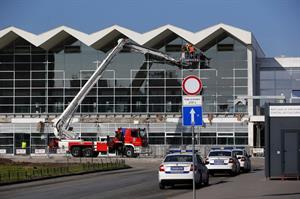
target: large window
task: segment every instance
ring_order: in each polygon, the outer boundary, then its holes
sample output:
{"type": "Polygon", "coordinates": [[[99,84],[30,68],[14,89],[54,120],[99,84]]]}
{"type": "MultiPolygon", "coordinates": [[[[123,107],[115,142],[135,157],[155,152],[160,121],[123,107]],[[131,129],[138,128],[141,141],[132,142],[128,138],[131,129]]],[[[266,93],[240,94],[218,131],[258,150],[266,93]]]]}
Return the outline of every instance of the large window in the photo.
{"type": "MultiPolygon", "coordinates": [[[[277,96],[284,95],[287,102],[292,102],[299,103],[300,101],[299,91],[300,85],[300,69],[296,67],[295,68],[289,67],[290,68],[281,67],[274,58],[267,58],[258,60],[258,65],[260,68],[259,74],[260,78],[260,95],[269,96],[277,96]]],[[[272,99],[270,100],[260,100],[260,106],[264,106],[265,103],[276,102],[276,100],[272,99]]]]}
{"type": "Polygon", "coordinates": [[[214,42],[203,48],[207,48],[205,52],[207,56],[211,59],[210,64],[208,69],[200,69],[199,73],[204,85],[203,95],[204,97],[204,111],[208,113],[231,113],[242,112],[246,114],[247,110],[246,106],[242,107],[238,107],[234,104],[234,100],[237,96],[242,95],[247,95],[247,79],[248,79],[246,47],[238,41],[225,34],[221,37],[217,37],[214,42]]]}
{"type": "MultiPolygon", "coordinates": [[[[162,113],[181,114],[181,98],[182,94],[181,83],[182,79],[188,75],[193,74],[198,76],[203,80],[204,113],[224,113],[247,112],[246,107],[236,107],[233,102],[237,95],[247,95],[247,70],[246,47],[226,34],[217,38],[201,49],[210,59],[209,67],[199,69],[194,66],[181,69],[176,66],[171,66],[148,55],[124,52],[118,54],[108,66],[101,78],[82,103],[76,112],[86,114],[98,113],[102,114],[109,113],[158,114],[162,113]]],[[[69,37],[47,51],[36,47],[21,38],[17,39],[4,49],[0,49],[1,69],[0,76],[1,86],[0,97],[6,104],[1,105],[0,112],[8,108],[5,112],[18,113],[59,113],[67,106],[87,81],[97,67],[105,57],[106,53],[85,45],[73,37],[69,37]],[[3,92],[12,89],[8,92],[3,92]]],[[[164,39],[157,43],[153,47],[165,52],[176,58],[180,57],[182,48],[187,42],[174,34],[172,37],[164,39]]],[[[282,90],[290,86],[288,81],[281,84],[282,90]]]]}

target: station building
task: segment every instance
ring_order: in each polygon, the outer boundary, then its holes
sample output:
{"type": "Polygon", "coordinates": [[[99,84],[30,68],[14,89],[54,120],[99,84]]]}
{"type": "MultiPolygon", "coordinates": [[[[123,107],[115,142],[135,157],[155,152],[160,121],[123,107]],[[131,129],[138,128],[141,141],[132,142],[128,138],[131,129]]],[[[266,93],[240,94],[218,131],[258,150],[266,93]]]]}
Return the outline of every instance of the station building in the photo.
{"type": "Polygon", "coordinates": [[[263,147],[264,103],[269,102],[300,102],[300,57],[266,57],[254,35],[249,31],[221,23],[194,33],[171,25],[166,25],[144,33],[140,33],[115,25],[91,34],[87,34],[64,26],[59,27],[38,35],[13,27],[0,30],[0,153],[16,154],[18,149],[26,148],[26,154],[47,151],[47,144],[53,137],[51,121],[63,111],[108,53],[117,43],[119,38],[128,38],[141,45],[162,51],[179,60],[181,56],[182,48],[186,43],[191,43],[210,60],[203,65],[201,63],[179,67],[155,59],[148,55],[123,51],[116,56],[107,68],[101,78],[78,108],[71,125],[85,139],[96,140],[98,135],[114,135],[114,131],[120,127],[146,128],[150,145],[154,148],[185,145],[191,144],[191,128],[182,126],[181,109],[183,91],[181,87],[182,80],[189,75],[197,75],[203,81],[203,116],[204,126],[195,128],[197,146],[234,145],[256,147],[263,147]],[[41,129],[40,122],[45,124],[41,129]]]}

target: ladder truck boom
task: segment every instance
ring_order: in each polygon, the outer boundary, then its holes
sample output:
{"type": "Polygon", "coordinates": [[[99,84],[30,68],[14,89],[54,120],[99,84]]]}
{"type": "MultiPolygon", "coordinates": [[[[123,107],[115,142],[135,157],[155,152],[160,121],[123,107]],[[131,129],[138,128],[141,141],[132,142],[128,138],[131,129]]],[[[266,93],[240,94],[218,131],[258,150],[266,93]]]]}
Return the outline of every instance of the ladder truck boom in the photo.
{"type": "Polygon", "coordinates": [[[159,51],[144,47],[140,45],[134,43],[127,39],[120,39],[117,45],[113,49],[106,57],[95,71],[90,78],[85,84],[67,107],[59,117],[54,119],[54,135],[59,139],[78,139],[77,134],[71,131],[68,131],[69,125],[74,114],[76,110],[86,96],[93,87],[101,77],[102,74],[111,61],[121,50],[125,49],[129,49],[130,51],[137,52],[144,54],[148,54],[153,56],[155,58],[167,61],[171,64],[175,65],[180,66],[179,62],[173,58],[166,54],[159,51]]]}

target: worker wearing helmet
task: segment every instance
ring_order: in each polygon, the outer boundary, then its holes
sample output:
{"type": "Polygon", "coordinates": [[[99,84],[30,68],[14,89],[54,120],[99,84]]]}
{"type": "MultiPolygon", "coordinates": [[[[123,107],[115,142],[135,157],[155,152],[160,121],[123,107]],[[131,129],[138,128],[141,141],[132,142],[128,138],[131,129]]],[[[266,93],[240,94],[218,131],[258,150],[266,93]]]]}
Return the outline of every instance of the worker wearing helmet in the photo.
{"type": "Polygon", "coordinates": [[[194,58],[195,56],[196,49],[193,45],[189,43],[188,46],[188,50],[190,57],[190,58],[194,58]]]}

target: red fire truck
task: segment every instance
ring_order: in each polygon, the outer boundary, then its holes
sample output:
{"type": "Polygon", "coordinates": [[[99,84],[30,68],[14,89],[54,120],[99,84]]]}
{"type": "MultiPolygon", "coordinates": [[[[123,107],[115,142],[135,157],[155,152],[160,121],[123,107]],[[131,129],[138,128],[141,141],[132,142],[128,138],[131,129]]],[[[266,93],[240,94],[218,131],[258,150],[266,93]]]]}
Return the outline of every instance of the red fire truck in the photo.
{"type": "Polygon", "coordinates": [[[134,43],[127,39],[120,39],[117,46],[110,52],[97,68],[90,78],[59,117],[53,120],[54,134],[58,141],[57,144],[59,148],[64,148],[75,157],[93,157],[98,156],[99,153],[108,153],[111,151],[115,151],[120,154],[132,157],[137,155],[141,152],[141,148],[147,144],[145,129],[120,128],[116,131],[116,135],[112,137],[107,136],[106,139],[100,137],[95,141],[86,141],[80,138],[78,134],[74,132],[72,127],[69,126],[70,123],[76,110],[82,101],[100,78],[103,72],[114,56],[124,49],[141,53],[147,55],[151,55],[154,59],[163,60],[170,64],[175,65],[180,67],[180,63],[168,55],[159,51],[144,47],[134,43]]]}
{"type": "Polygon", "coordinates": [[[66,149],[68,153],[75,157],[96,157],[100,154],[104,155],[112,154],[125,155],[128,157],[133,157],[138,156],[141,152],[143,147],[147,147],[147,138],[145,129],[137,128],[119,128],[115,133],[115,137],[98,137],[96,141],[86,141],[78,139],[73,140],[63,139],[57,142],[60,149],[61,148],[66,149]]]}

